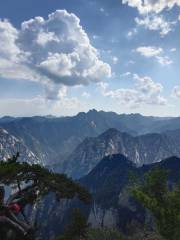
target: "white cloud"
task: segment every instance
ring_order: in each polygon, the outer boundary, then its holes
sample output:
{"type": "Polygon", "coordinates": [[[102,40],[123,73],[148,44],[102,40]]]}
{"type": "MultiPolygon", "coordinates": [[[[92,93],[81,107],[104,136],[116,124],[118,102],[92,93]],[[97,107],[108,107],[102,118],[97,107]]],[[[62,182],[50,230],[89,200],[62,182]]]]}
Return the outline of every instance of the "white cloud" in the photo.
{"type": "Polygon", "coordinates": [[[117,64],[119,60],[118,57],[114,56],[113,55],[112,60],[113,64],[117,64]]]}
{"type": "Polygon", "coordinates": [[[65,98],[66,96],[67,98],[67,90],[68,90],[66,86],[62,86],[59,90],[58,93],[58,97],[60,100],[65,98]]]}
{"type": "Polygon", "coordinates": [[[156,56],[157,61],[163,66],[166,66],[171,64],[174,62],[167,56],[156,56]]]}
{"type": "Polygon", "coordinates": [[[106,16],[109,16],[108,12],[102,7],[99,9],[101,13],[102,13],[106,16]]]}
{"type": "Polygon", "coordinates": [[[109,85],[106,83],[99,83],[98,86],[103,96],[107,97],[111,97],[112,99],[116,99],[121,104],[125,104],[130,107],[139,107],[143,105],[166,105],[167,101],[166,100],[162,95],[163,90],[163,86],[159,83],[155,82],[149,77],[145,76],[146,77],[141,77],[137,74],[133,74],[132,76],[135,81],[135,85],[134,88],[122,88],[113,90],[109,90],[109,85]]]}
{"type": "Polygon", "coordinates": [[[140,53],[141,55],[149,58],[156,56],[157,56],[163,52],[163,49],[162,48],[158,48],[153,46],[140,46],[142,47],[138,47],[136,50],[136,52],[140,53]]]}
{"type": "Polygon", "coordinates": [[[168,21],[164,18],[165,17],[159,14],[163,12],[163,10],[169,10],[176,6],[180,6],[180,0],[122,0],[122,3],[127,5],[133,8],[136,8],[141,16],[143,17],[141,18],[135,18],[135,23],[136,21],[137,26],[143,26],[147,29],[155,31],[159,31],[160,35],[163,37],[173,30],[173,26],[177,24],[178,18],[174,21],[168,21]]]}
{"type": "Polygon", "coordinates": [[[82,93],[82,97],[89,98],[90,96],[90,94],[89,93],[85,91],[85,92],[82,93]]]}
{"type": "Polygon", "coordinates": [[[180,98],[180,86],[176,86],[173,88],[173,92],[172,95],[177,98],[180,98]]]}
{"type": "Polygon", "coordinates": [[[126,77],[131,76],[131,72],[126,72],[124,73],[123,73],[119,76],[122,77],[126,77]]]}
{"type": "MultiPolygon", "coordinates": [[[[26,61],[27,57],[29,57],[29,53],[20,50],[16,42],[18,38],[19,34],[18,30],[16,29],[5,19],[6,20],[0,20],[0,77],[15,78],[27,78],[27,76],[31,75],[31,70],[22,64],[26,61]]],[[[36,77],[32,77],[33,79],[36,77]]]]}
{"type": "Polygon", "coordinates": [[[52,91],[48,91],[58,95],[58,89],[63,85],[67,86],[86,85],[93,82],[97,82],[107,77],[111,77],[111,67],[106,63],[100,60],[98,50],[92,46],[86,33],[80,24],[80,20],[76,15],[68,13],[66,10],[57,10],[57,11],[49,15],[47,20],[41,17],[37,17],[28,21],[22,23],[21,29],[17,29],[9,22],[0,20],[0,76],[6,78],[12,78],[39,81],[52,91]]]}
{"type": "Polygon", "coordinates": [[[172,48],[171,47],[170,52],[176,52],[178,50],[176,48],[172,48]]]}
{"type": "Polygon", "coordinates": [[[0,55],[4,60],[8,60],[12,61],[13,60],[15,61],[19,59],[20,50],[19,49],[16,45],[16,41],[18,37],[18,31],[6,20],[2,21],[0,21],[0,44],[1,42],[0,51],[0,55]]]}
{"type": "Polygon", "coordinates": [[[162,48],[153,46],[140,46],[142,47],[138,47],[135,51],[141,55],[147,58],[155,58],[160,64],[164,66],[169,65],[173,63],[172,61],[168,56],[164,55],[164,50],[162,48]]]}
{"type": "Polygon", "coordinates": [[[104,95],[104,96],[114,98],[112,99],[117,99],[119,102],[120,103],[129,105],[130,107],[134,107],[140,104],[140,102],[142,102],[141,96],[140,96],[138,91],[133,89],[129,89],[119,88],[121,89],[111,90],[107,91],[104,95]]]}
{"type": "Polygon", "coordinates": [[[128,65],[134,65],[135,63],[135,61],[131,60],[129,60],[127,64],[128,65]]]}
{"type": "Polygon", "coordinates": [[[128,4],[128,6],[135,8],[139,11],[140,14],[157,13],[159,13],[166,9],[172,9],[175,5],[180,6],[180,0],[122,0],[123,5],[124,4],[128,4]]]}
{"type": "Polygon", "coordinates": [[[100,10],[100,12],[105,12],[105,9],[101,7],[100,10]]]}
{"type": "Polygon", "coordinates": [[[142,100],[144,97],[144,101],[148,104],[166,105],[166,100],[161,94],[163,90],[163,88],[162,84],[155,82],[149,77],[148,76],[142,77],[141,77],[136,74],[133,75],[133,76],[136,81],[136,87],[140,92],[142,95],[142,100]]]}
{"type": "Polygon", "coordinates": [[[142,18],[135,18],[135,22],[136,22],[138,26],[143,26],[147,29],[155,31],[159,31],[161,36],[163,37],[169,33],[172,30],[173,24],[174,26],[176,22],[169,22],[165,20],[163,16],[152,15],[148,15],[142,18]]]}
{"type": "Polygon", "coordinates": [[[136,35],[138,31],[137,32],[137,28],[133,28],[132,30],[128,31],[127,36],[129,38],[131,38],[136,35]]]}
{"type": "Polygon", "coordinates": [[[103,96],[104,95],[105,96],[108,88],[109,86],[110,85],[106,82],[100,82],[96,84],[98,85],[97,86],[100,90],[103,96]]]}
{"type": "Polygon", "coordinates": [[[102,38],[98,35],[94,35],[91,37],[95,40],[102,38]]]}

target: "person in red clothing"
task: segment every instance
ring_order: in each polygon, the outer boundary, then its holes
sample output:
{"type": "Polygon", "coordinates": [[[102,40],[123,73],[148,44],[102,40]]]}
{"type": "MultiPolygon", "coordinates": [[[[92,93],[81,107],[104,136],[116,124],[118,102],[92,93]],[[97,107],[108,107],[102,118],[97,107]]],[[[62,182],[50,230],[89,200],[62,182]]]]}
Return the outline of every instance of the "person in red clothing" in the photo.
{"type": "Polygon", "coordinates": [[[21,205],[17,203],[13,203],[8,205],[8,209],[14,213],[16,215],[20,214],[22,210],[23,210],[21,205]]]}
{"type": "Polygon", "coordinates": [[[30,226],[22,221],[21,221],[15,216],[17,215],[21,212],[22,208],[20,204],[16,203],[9,204],[8,206],[4,205],[4,201],[5,193],[4,186],[0,186],[0,226],[4,226],[7,227],[7,226],[11,229],[12,229],[25,236],[27,236],[31,228],[30,226]]]}

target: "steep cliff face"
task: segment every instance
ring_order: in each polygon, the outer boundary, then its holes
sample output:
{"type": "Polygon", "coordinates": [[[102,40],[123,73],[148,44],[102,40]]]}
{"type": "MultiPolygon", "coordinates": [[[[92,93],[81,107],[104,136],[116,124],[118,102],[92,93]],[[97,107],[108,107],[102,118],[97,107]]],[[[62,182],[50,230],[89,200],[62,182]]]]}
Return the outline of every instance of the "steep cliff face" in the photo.
{"type": "Polygon", "coordinates": [[[114,157],[112,161],[109,161],[109,155],[108,158],[108,163],[99,166],[98,169],[96,168],[86,177],[80,180],[81,184],[86,186],[92,194],[93,197],[92,204],[88,205],[85,205],[81,202],[75,199],[72,201],[61,201],[57,203],[52,195],[48,196],[38,207],[34,212],[35,216],[39,223],[42,228],[40,235],[45,239],[53,239],[54,236],[60,234],[67,222],[69,222],[69,218],[72,208],[82,208],[83,213],[85,214],[88,219],[89,223],[94,227],[101,226],[116,226],[119,224],[120,214],[126,215],[128,212],[125,213],[125,209],[129,209],[127,207],[123,208],[118,208],[118,201],[119,195],[128,182],[129,171],[134,169],[132,162],[128,161],[124,156],[121,156],[121,160],[117,161],[114,157]],[[48,218],[48,222],[44,219],[48,218]]]}
{"type": "Polygon", "coordinates": [[[64,166],[64,171],[70,176],[74,178],[78,178],[90,172],[99,162],[103,157],[110,155],[119,153],[122,154],[138,166],[141,166],[145,164],[150,164],[156,162],[158,162],[162,159],[173,156],[177,156],[180,157],[180,130],[160,134],[156,133],[143,135],[139,136],[132,136],[127,133],[122,133],[115,129],[110,129],[96,138],[88,138],[84,140],[66,160],[64,166]]]}
{"type": "Polygon", "coordinates": [[[16,137],[10,134],[4,129],[0,128],[0,160],[6,161],[4,160],[6,160],[18,151],[20,152],[20,155],[19,160],[31,163],[41,163],[40,161],[34,153],[30,150],[16,137]]]}
{"type": "Polygon", "coordinates": [[[109,227],[116,227],[125,232],[128,231],[129,227],[137,225],[142,227],[145,222],[152,225],[152,219],[146,211],[129,193],[129,187],[131,184],[129,176],[131,174],[143,178],[144,174],[154,167],[159,166],[165,169],[169,169],[169,182],[174,184],[180,182],[180,158],[173,157],[154,164],[143,166],[138,168],[124,156],[120,154],[105,157],[87,176],[86,176],[78,181],[83,185],[92,193],[92,202],[88,205],[84,205],[80,202],[76,200],[70,201],[60,201],[58,204],[51,196],[43,202],[41,206],[36,213],[36,216],[42,226],[41,236],[45,239],[53,239],[53,236],[60,233],[69,220],[70,213],[73,208],[81,208],[87,218],[89,223],[94,227],[108,226],[109,227]],[[43,221],[49,216],[53,216],[48,219],[48,224],[43,221]]]}
{"type": "Polygon", "coordinates": [[[180,179],[180,158],[172,157],[157,163],[137,168],[129,161],[122,155],[116,154],[118,155],[109,156],[104,158],[89,174],[79,181],[86,186],[91,192],[93,197],[93,201],[90,207],[88,218],[89,222],[94,226],[115,226],[120,228],[124,231],[126,231],[128,225],[133,222],[142,223],[152,220],[143,208],[134,200],[130,194],[128,189],[131,183],[129,176],[130,173],[140,177],[141,178],[151,169],[158,166],[162,168],[170,170],[169,173],[169,182],[175,184],[179,183],[180,179]]]}
{"type": "Polygon", "coordinates": [[[92,206],[88,217],[88,221],[91,225],[94,228],[98,227],[107,226],[116,227],[117,225],[118,216],[118,212],[117,209],[112,208],[108,209],[103,209],[94,202],[92,206]]]}

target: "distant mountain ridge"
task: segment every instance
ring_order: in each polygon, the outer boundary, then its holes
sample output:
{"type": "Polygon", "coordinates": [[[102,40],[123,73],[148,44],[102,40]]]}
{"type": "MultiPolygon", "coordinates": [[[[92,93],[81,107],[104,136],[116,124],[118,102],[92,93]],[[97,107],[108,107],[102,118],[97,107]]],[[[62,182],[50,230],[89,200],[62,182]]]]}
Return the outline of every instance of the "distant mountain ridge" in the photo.
{"type": "Polygon", "coordinates": [[[138,166],[141,166],[145,164],[150,164],[172,156],[180,157],[180,130],[166,132],[164,133],[156,133],[148,134],[137,136],[131,136],[130,134],[113,129],[110,129],[105,132],[97,137],[91,138],[86,138],[75,150],[68,158],[65,162],[63,171],[70,176],[75,178],[79,178],[89,173],[99,162],[103,157],[114,154],[122,154],[138,166]]]}
{"type": "Polygon", "coordinates": [[[0,126],[19,139],[37,156],[44,165],[51,165],[57,163],[63,163],[64,161],[86,137],[95,137],[101,134],[111,128],[115,128],[122,132],[126,132],[134,136],[154,132],[161,132],[180,128],[180,118],[170,118],[150,117],[146,117],[139,114],[119,114],[112,112],[97,111],[93,109],[86,113],[82,112],[78,113],[76,116],[68,117],[60,117],[48,116],[20,117],[16,118],[8,116],[0,119],[0,126]]]}

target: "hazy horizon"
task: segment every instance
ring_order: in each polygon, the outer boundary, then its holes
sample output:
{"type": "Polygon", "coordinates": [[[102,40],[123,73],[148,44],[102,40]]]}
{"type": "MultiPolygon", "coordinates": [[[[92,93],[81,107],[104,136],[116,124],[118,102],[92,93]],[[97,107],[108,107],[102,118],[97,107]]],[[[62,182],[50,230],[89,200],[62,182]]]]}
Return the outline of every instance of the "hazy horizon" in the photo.
{"type": "Polygon", "coordinates": [[[115,113],[119,115],[140,115],[146,117],[168,118],[175,118],[180,117],[180,115],[175,116],[171,116],[165,115],[166,116],[150,115],[144,115],[140,113],[136,112],[128,113],[119,113],[115,111],[109,111],[93,109],[90,109],[86,111],[82,111],[69,115],[54,115],[50,114],[44,115],[31,115],[27,116],[19,115],[20,116],[13,115],[15,116],[11,115],[0,115],[1,120],[3,118],[9,117],[16,118],[34,117],[39,117],[56,118],[67,117],[71,117],[76,116],[81,113],[85,113],[86,114],[91,111],[95,111],[94,110],[98,112],[115,113]]]}

